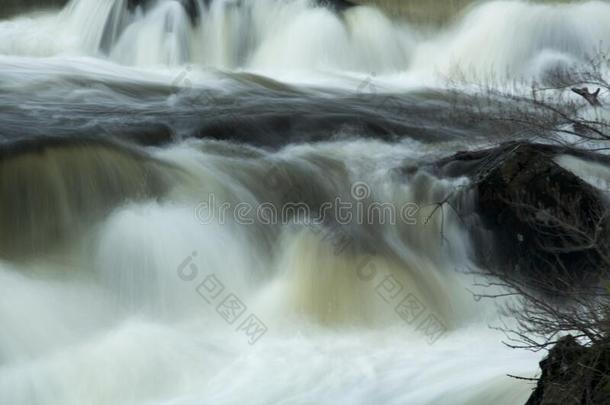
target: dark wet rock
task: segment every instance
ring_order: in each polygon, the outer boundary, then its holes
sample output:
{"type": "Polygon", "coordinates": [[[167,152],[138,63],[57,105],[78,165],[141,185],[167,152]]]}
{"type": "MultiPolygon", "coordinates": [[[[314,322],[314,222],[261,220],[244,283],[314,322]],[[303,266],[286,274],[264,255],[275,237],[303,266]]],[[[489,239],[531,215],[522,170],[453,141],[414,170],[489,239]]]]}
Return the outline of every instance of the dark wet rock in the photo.
{"type": "Polygon", "coordinates": [[[26,12],[29,12],[39,10],[42,6],[46,8],[56,8],[65,6],[68,2],[68,0],[45,0],[43,3],[39,0],[2,0],[0,8],[0,18],[8,17],[26,12]]]}
{"type": "Polygon", "coordinates": [[[606,158],[553,146],[514,142],[491,149],[472,152],[460,152],[435,164],[433,168],[439,175],[452,177],[469,176],[473,184],[467,191],[475,194],[475,211],[484,229],[472,229],[479,260],[489,267],[534,276],[539,274],[548,277],[561,269],[577,275],[583,281],[594,279],[601,260],[599,253],[608,247],[606,210],[607,206],[601,191],[590,185],[570,171],[565,169],[555,162],[554,158],[560,154],[572,153],[580,157],[605,161],[606,158]],[[599,234],[598,244],[591,245],[587,239],[599,234]],[[489,238],[493,240],[490,247],[489,238]]]}
{"type": "Polygon", "coordinates": [[[342,0],[318,0],[318,3],[323,6],[330,8],[337,11],[343,11],[351,7],[355,6],[355,4],[350,1],[342,0]]]}
{"type": "Polygon", "coordinates": [[[595,344],[589,347],[585,347],[580,344],[571,336],[566,336],[559,341],[550,351],[547,357],[539,363],[542,373],[535,389],[525,405],[597,405],[610,404],[610,342],[603,342],[595,344]]]}
{"type": "MultiPolygon", "coordinates": [[[[179,0],[190,19],[193,24],[199,20],[200,16],[200,11],[196,0],[179,0]]],[[[133,11],[138,7],[145,7],[150,4],[154,4],[154,2],[149,0],[128,0],[128,9],[133,11]]]]}
{"type": "MultiPolygon", "coordinates": [[[[196,0],[179,0],[187,13],[192,23],[195,24],[200,18],[201,11],[196,0]]],[[[327,7],[338,12],[341,12],[355,5],[353,3],[346,0],[318,0],[317,2],[320,6],[327,7]]],[[[138,7],[145,7],[150,4],[154,4],[154,2],[150,0],[128,0],[128,7],[130,10],[134,10],[138,7]]],[[[232,2],[226,4],[228,5],[238,7],[242,5],[242,0],[235,0],[232,2]]],[[[205,0],[204,3],[205,7],[209,7],[214,0],[205,0]]]]}
{"type": "MultiPolygon", "coordinates": [[[[305,95],[291,93],[292,89],[275,89],[274,98],[266,97],[261,101],[244,98],[237,103],[222,96],[210,95],[209,100],[213,106],[207,114],[203,115],[197,130],[190,135],[195,137],[229,141],[276,149],[292,144],[335,141],[355,138],[394,142],[406,139],[413,139],[427,143],[435,142],[463,135],[448,130],[444,127],[434,125],[439,119],[440,111],[444,105],[430,105],[418,102],[417,95],[412,98],[399,99],[386,96],[365,94],[345,97],[330,98],[322,96],[309,97],[305,95]],[[391,103],[392,109],[384,108],[391,103]]],[[[266,87],[274,84],[265,82],[266,87]]]]}
{"type": "Polygon", "coordinates": [[[122,141],[128,141],[145,146],[162,146],[170,143],[175,140],[175,136],[172,130],[169,126],[160,123],[158,124],[143,125],[115,131],[111,136],[122,141]]]}
{"type": "Polygon", "coordinates": [[[359,120],[347,114],[338,113],[316,114],[280,114],[276,113],[268,114],[263,113],[257,115],[247,116],[243,115],[236,120],[210,120],[203,124],[195,136],[201,138],[224,140],[275,149],[291,144],[319,142],[338,140],[342,139],[342,134],[361,134],[372,138],[393,141],[397,139],[397,133],[406,130],[399,124],[389,123],[374,119],[363,119],[359,120]]]}

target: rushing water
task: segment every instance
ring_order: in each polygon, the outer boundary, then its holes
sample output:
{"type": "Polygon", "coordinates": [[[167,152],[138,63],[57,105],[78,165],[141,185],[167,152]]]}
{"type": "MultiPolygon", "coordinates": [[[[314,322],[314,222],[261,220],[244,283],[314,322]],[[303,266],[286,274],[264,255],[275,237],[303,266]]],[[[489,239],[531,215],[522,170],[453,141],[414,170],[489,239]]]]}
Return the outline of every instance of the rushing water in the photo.
{"type": "Polygon", "coordinates": [[[72,0],[62,11],[18,16],[0,25],[0,403],[13,404],[371,404],[513,404],[525,402],[532,385],[506,375],[534,376],[540,355],[506,349],[489,325],[499,322],[494,305],[471,299],[472,277],[460,270],[472,269],[472,246],[463,224],[449,208],[430,217],[436,203],[468,179],[446,180],[422,173],[410,177],[398,169],[422,164],[460,149],[473,148],[495,140],[488,127],[459,117],[440,120],[446,110],[460,108],[442,92],[447,80],[457,77],[541,80],[550,69],[582,62],[610,37],[610,4],[598,1],[559,5],[504,1],[484,2],[437,31],[424,30],[371,7],[326,8],[305,0],[179,1],[72,0]],[[149,147],[116,141],[139,133],[145,144],[160,133],[172,135],[172,144],[149,147]],[[397,217],[380,220],[383,202],[397,217]],[[297,203],[307,204],[307,212],[298,211],[297,203]]]}

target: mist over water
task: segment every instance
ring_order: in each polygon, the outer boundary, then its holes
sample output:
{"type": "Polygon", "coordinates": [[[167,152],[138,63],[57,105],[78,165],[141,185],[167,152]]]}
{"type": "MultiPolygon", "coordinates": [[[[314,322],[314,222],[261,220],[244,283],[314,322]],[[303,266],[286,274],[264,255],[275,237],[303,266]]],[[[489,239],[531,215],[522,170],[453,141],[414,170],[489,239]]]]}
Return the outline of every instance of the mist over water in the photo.
{"type": "MultiPolygon", "coordinates": [[[[505,375],[534,376],[540,355],[503,348],[500,335],[487,326],[500,321],[493,305],[472,300],[472,245],[463,222],[447,206],[431,217],[436,203],[469,180],[438,178],[430,174],[405,175],[400,168],[417,167],[455,151],[485,145],[494,140],[485,125],[456,118],[451,125],[439,124],[439,115],[452,105],[444,92],[448,78],[489,76],[505,84],[517,80],[542,80],[550,70],[585,62],[610,36],[610,3],[599,1],[537,4],[513,1],[490,1],[473,6],[444,26],[428,30],[367,5],[338,10],[305,0],[191,1],[158,0],[135,6],[124,0],[72,0],[60,11],[22,15],[0,22],[0,325],[0,403],[29,404],[509,404],[524,403],[532,386],[505,375]],[[371,206],[391,207],[397,216],[358,221],[371,206]],[[306,204],[307,212],[274,219],[272,210],[298,203],[306,204]],[[316,222],[308,214],[347,203],[343,212],[330,209],[316,222]],[[167,135],[171,143],[162,146],[150,138],[167,135]]],[[[460,204],[472,206],[468,195],[460,204]]]]}

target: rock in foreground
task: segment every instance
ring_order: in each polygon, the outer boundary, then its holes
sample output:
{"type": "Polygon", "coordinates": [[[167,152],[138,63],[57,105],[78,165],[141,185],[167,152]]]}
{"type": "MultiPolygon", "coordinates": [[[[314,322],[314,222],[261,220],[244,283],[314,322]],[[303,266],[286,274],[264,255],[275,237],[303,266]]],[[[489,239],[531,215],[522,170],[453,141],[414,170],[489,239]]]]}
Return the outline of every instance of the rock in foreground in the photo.
{"type": "Polygon", "coordinates": [[[610,404],[610,343],[599,343],[590,347],[581,346],[572,336],[566,336],[559,341],[544,360],[539,363],[542,373],[535,390],[525,405],[579,405],[586,404],[597,405],[610,404]]]}

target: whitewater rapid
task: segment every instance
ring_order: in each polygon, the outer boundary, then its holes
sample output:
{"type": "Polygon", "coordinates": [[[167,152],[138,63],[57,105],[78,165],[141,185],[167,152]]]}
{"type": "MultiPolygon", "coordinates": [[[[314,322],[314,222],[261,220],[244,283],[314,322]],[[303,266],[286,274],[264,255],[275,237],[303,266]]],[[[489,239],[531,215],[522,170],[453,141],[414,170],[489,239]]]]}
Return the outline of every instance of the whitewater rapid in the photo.
{"type": "MultiPolygon", "coordinates": [[[[338,11],[303,0],[197,1],[190,11],[180,1],[162,0],[131,8],[125,0],[72,0],[63,10],[24,15],[0,22],[0,378],[0,403],[15,404],[385,404],[524,404],[533,384],[506,375],[535,377],[541,354],[507,349],[501,344],[504,335],[489,328],[502,321],[493,303],[473,300],[473,247],[466,228],[477,221],[476,215],[461,221],[449,206],[435,211],[436,204],[469,180],[465,178],[447,180],[422,171],[408,172],[456,151],[480,147],[498,140],[485,124],[446,111],[463,111],[443,92],[448,82],[465,76],[503,81],[540,80],[551,70],[582,62],[608,44],[610,3],[598,1],[563,4],[493,1],[472,6],[450,24],[437,29],[423,28],[390,16],[369,5],[338,11]],[[302,202],[317,213],[326,204],[350,203],[347,223],[333,210],[320,222],[302,214],[274,219],[267,209],[302,202]],[[374,205],[408,215],[391,222],[355,220],[374,205]],[[167,144],[146,141],[160,132],[167,144]],[[134,143],[130,135],[143,132],[147,136],[134,143]],[[232,303],[238,312],[230,314],[222,304],[232,303]]],[[[601,168],[582,167],[597,183],[601,168]]],[[[467,194],[459,203],[472,209],[473,201],[467,194]]],[[[561,164],[579,165],[566,157],[561,164]]]]}
{"type": "MultiPolygon", "coordinates": [[[[358,404],[380,401],[385,404],[426,403],[516,403],[527,398],[529,387],[505,374],[531,375],[538,355],[501,349],[501,335],[488,329],[486,322],[495,321],[494,308],[475,304],[466,288],[470,282],[454,268],[467,264],[469,247],[458,222],[448,209],[445,213],[445,243],[439,235],[440,217],[423,224],[431,209],[427,205],[456,185],[423,174],[408,184],[389,175],[396,164],[413,155],[407,144],[401,147],[370,141],[291,147],[275,153],[199,140],[160,151],[134,165],[151,164],[162,172],[145,176],[171,176],[169,190],[148,190],[115,209],[111,195],[73,206],[63,205],[106,182],[95,177],[95,163],[73,161],[84,151],[60,145],[41,155],[19,154],[3,164],[28,163],[29,171],[0,172],[17,177],[34,200],[58,199],[41,207],[47,220],[68,209],[77,228],[58,232],[52,225],[32,230],[32,240],[47,238],[46,248],[28,252],[27,229],[15,229],[23,234],[27,260],[3,261],[0,273],[3,296],[0,315],[6,334],[0,340],[0,396],[6,403],[59,404],[177,403],[330,404],[339,401],[358,404]],[[423,208],[411,212],[414,223],[368,225],[351,222],[338,233],[320,231],[303,217],[282,223],[238,222],[233,216],[204,215],[211,194],[221,203],[281,206],[303,195],[311,208],[342,194],[346,200],[364,195],[350,189],[351,183],[360,183],[371,200],[399,205],[418,200],[423,208]],[[264,334],[249,335],[236,323],[227,323],[216,309],[221,299],[233,293],[247,308],[240,322],[252,313],[264,326],[264,334]],[[434,318],[439,324],[429,330],[396,310],[398,304],[409,297],[422,305],[421,321],[434,318]],[[201,283],[212,274],[226,289],[216,301],[201,291],[201,283]],[[110,214],[88,223],[89,210],[110,203],[110,214]],[[71,181],[74,171],[86,172],[89,183],[78,185],[71,181]],[[281,183],[267,182],[279,172],[281,183]],[[47,178],[41,174],[53,168],[47,178]],[[391,283],[400,283],[400,292],[391,283]]],[[[143,175],[133,169],[114,176],[129,187],[143,175]]],[[[102,161],[108,166],[127,158],[121,150],[109,149],[102,161]]],[[[88,145],[88,150],[97,156],[108,147],[88,145]]],[[[12,215],[27,215],[32,208],[12,209],[12,215]]]]}
{"type": "Polygon", "coordinates": [[[359,72],[368,74],[410,76],[402,80],[429,83],[457,75],[471,75],[478,80],[540,77],[550,70],[576,63],[587,63],[587,57],[608,50],[610,6],[607,2],[596,1],[562,4],[536,4],[518,1],[489,1],[472,7],[460,18],[440,29],[430,30],[388,16],[372,6],[360,6],[337,11],[308,0],[211,1],[194,0],[191,13],[196,15],[193,19],[179,0],[149,2],[132,9],[126,0],[72,0],[61,12],[19,17],[0,23],[0,54],[42,57],[86,56],[112,61],[119,64],[149,68],[193,65],[204,68],[242,70],[292,75],[315,71],[332,72],[359,72]]]}

